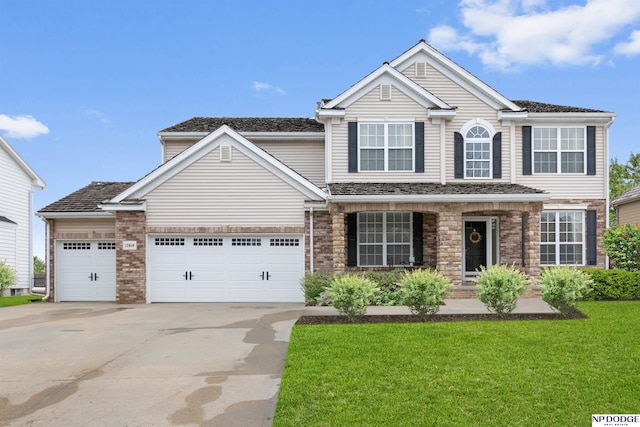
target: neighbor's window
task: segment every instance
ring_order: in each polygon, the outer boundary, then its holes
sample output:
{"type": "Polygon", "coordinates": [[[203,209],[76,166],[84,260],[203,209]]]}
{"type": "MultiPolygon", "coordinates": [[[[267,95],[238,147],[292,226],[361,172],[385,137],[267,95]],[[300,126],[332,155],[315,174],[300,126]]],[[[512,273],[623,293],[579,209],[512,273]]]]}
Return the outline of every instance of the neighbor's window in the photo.
{"type": "Polygon", "coordinates": [[[358,214],[358,266],[389,266],[407,264],[411,253],[411,213],[405,212],[367,212],[358,214]]]}
{"type": "Polygon", "coordinates": [[[413,162],[414,132],[414,123],[359,123],[359,132],[360,171],[412,171],[414,167],[413,162]]]}
{"type": "Polygon", "coordinates": [[[465,135],[465,178],[489,178],[491,167],[491,153],[492,141],[488,130],[481,125],[475,125],[468,130],[465,135]]]}
{"type": "Polygon", "coordinates": [[[568,211],[546,211],[541,214],[540,228],[540,261],[541,265],[584,265],[584,216],[583,212],[568,211]]]}
{"type": "Polygon", "coordinates": [[[534,173],[585,173],[585,128],[581,127],[577,128],[552,127],[538,128],[533,128],[533,151],[534,173]]]}

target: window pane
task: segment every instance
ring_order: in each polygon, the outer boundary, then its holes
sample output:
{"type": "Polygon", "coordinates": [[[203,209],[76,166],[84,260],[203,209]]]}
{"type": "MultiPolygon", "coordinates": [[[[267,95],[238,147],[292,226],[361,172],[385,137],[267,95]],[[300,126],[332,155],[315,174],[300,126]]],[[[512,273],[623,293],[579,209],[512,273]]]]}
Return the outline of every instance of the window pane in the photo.
{"type": "Polygon", "coordinates": [[[360,124],[360,147],[377,148],[384,147],[384,124],[360,124]]]}
{"type": "Polygon", "coordinates": [[[477,126],[473,126],[467,133],[465,137],[470,139],[475,138],[489,138],[490,136],[489,132],[483,127],[478,125],[475,125],[477,126]]]}
{"type": "Polygon", "coordinates": [[[388,124],[388,141],[389,147],[396,148],[408,148],[413,147],[413,124],[388,124]]]}
{"type": "Polygon", "coordinates": [[[584,150],[584,138],[584,128],[561,128],[561,150],[584,150]]]}
{"type": "Polygon", "coordinates": [[[384,170],[384,149],[360,149],[360,170],[365,171],[377,171],[384,170]]]}
{"type": "Polygon", "coordinates": [[[389,245],[387,248],[387,265],[393,265],[408,264],[410,255],[410,245],[389,245]]]}
{"type": "Polygon", "coordinates": [[[544,151],[557,150],[557,128],[533,128],[533,149],[537,151],[539,150],[544,151]]]}
{"type": "Polygon", "coordinates": [[[560,249],[559,253],[560,261],[559,263],[563,265],[570,264],[582,264],[582,244],[560,244],[560,249]]]}
{"type": "Polygon", "coordinates": [[[553,152],[534,152],[534,173],[557,173],[557,153],[553,152]]]}
{"type": "Polygon", "coordinates": [[[540,261],[541,265],[552,265],[556,264],[555,255],[555,245],[546,245],[544,244],[540,246],[540,261]]]}
{"type": "Polygon", "coordinates": [[[389,149],[389,159],[388,170],[393,171],[408,171],[412,170],[412,149],[389,149]]]}
{"type": "Polygon", "coordinates": [[[541,243],[551,243],[555,242],[556,230],[555,217],[555,213],[546,212],[541,213],[541,243]]]}
{"type": "Polygon", "coordinates": [[[361,245],[360,248],[359,265],[372,266],[379,266],[383,265],[382,245],[361,245]]]}
{"type": "Polygon", "coordinates": [[[561,173],[584,173],[584,152],[562,152],[561,155],[561,173]]]}

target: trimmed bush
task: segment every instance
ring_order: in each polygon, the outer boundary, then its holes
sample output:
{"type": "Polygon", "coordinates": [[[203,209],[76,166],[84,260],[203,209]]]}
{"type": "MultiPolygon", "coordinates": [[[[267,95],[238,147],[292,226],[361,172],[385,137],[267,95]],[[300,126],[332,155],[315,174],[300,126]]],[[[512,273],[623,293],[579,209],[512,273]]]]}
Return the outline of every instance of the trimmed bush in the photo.
{"type": "Polygon", "coordinates": [[[423,320],[424,320],[438,312],[450,290],[451,284],[447,279],[436,271],[425,269],[420,269],[405,273],[400,282],[400,300],[402,304],[408,306],[413,313],[423,320]]]}
{"type": "Polygon", "coordinates": [[[632,272],[618,269],[608,270],[597,268],[590,268],[582,270],[592,278],[590,293],[585,298],[591,300],[629,300],[640,299],[640,272],[632,272]]]}
{"type": "Polygon", "coordinates": [[[524,274],[512,267],[504,265],[495,265],[486,269],[482,267],[477,278],[475,279],[478,298],[484,303],[488,310],[496,314],[499,318],[503,318],[515,308],[517,300],[524,291],[529,279],[524,274]]]}
{"type": "Polygon", "coordinates": [[[2,291],[7,288],[14,285],[17,280],[17,274],[14,268],[5,262],[0,262],[0,296],[2,291]]]}
{"type": "Polygon", "coordinates": [[[542,299],[549,304],[559,310],[562,315],[566,317],[572,309],[575,309],[579,300],[588,293],[593,282],[588,274],[574,268],[564,266],[562,267],[554,267],[541,272],[540,286],[542,299]]]}
{"type": "Polygon", "coordinates": [[[365,315],[367,306],[372,303],[378,290],[374,282],[369,279],[360,276],[356,274],[345,274],[333,278],[327,292],[332,305],[335,308],[351,322],[355,322],[365,315]]]}
{"type": "Polygon", "coordinates": [[[315,272],[311,273],[306,273],[304,277],[299,280],[305,297],[306,305],[316,305],[318,299],[325,289],[327,289],[333,276],[328,272],[315,272]]]}
{"type": "Polygon", "coordinates": [[[374,282],[379,290],[375,298],[371,305],[384,306],[390,306],[401,305],[399,291],[399,283],[405,272],[404,270],[380,271],[369,270],[363,273],[364,277],[374,282]]]}
{"type": "Polygon", "coordinates": [[[640,225],[624,224],[623,225],[612,227],[606,230],[603,236],[603,243],[605,252],[609,255],[611,266],[628,271],[640,271],[640,225]]]}

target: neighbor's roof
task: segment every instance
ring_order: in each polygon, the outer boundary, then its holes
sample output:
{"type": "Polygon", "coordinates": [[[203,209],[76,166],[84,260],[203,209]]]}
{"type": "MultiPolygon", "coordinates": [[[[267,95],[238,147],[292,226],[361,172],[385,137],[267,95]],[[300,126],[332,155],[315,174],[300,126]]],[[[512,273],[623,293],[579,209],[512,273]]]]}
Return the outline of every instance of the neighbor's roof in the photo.
{"type": "Polygon", "coordinates": [[[617,198],[612,201],[611,204],[613,207],[617,206],[635,201],[640,199],[640,184],[639,184],[625,192],[617,198]]]}
{"type": "Polygon", "coordinates": [[[245,117],[241,118],[227,117],[195,117],[177,124],[160,131],[160,133],[169,132],[212,132],[225,125],[240,133],[247,132],[324,132],[324,125],[311,118],[277,118],[245,117]]]}
{"type": "Polygon", "coordinates": [[[4,222],[12,224],[17,224],[17,223],[11,220],[4,216],[0,216],[0,222],[4,222]]]}
{"type": "Polygon", "coordinates": [[[134,184],[134,182],[94,182],[45,207],[38,211],[39,213],[54,212],[102,212],[102,209],[98,206],[102,203],[109,200],[134,184]]]}
{"type": "Polygon", "coordinates": [[[525,100],[512,100],[512,102],[528,112],[535,113],[604,113],[607,111],[577,107],[558,105],[525,100]]]}

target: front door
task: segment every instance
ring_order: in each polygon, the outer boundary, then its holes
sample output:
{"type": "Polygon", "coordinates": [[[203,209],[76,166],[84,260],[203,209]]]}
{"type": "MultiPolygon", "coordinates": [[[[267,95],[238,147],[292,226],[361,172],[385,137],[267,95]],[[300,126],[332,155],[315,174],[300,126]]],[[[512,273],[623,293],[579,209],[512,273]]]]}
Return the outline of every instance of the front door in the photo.
{"type": "Polygon", "coordinates": [[[465,221],[465,272],[470,273],[474,272],[482,266],[487,266],[487,221],[465,221]]]}

